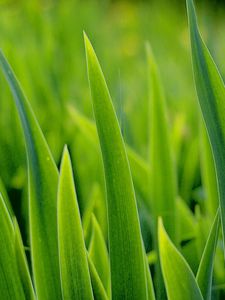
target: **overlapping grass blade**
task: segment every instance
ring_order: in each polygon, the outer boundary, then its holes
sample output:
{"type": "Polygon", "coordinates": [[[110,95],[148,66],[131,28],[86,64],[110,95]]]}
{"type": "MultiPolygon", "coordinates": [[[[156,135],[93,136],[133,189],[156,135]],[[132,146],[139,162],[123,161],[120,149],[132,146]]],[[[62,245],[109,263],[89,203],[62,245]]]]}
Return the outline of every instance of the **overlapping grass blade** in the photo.
{"type": "Polygon", "coordinates": [[[7,300],[15,299],[21,300],[26,298],[23,288],[22,282],[20,278],[18,270],[17,265],[15,250],[15,234],[12,221],[2,196],[0,193],[0,229],[1,227],[0,234],[0,246],[1,244],[0,253],[0,284],[1,298],[7,300]]]}
{"type": "Polygon", "coordinates": [[[6,205],[9,213],[12,218],[14,215],[14,214],[11,203],[10,202],[6,189],[0,177],[0,193],[2,194],[2,198],[3,198],[6,205]]]}
{"type": "MultiPolygon", "coordinates": [[[[127,154],[129,161],[130,167],[135,188],[140,194],[145,202],[149,206],[149,190],[146,181],[149,175],[149,169],[148,165],[143,158],[127,145],[126,146],[127,154]]],[[[98,149],[98,141],[96,128],[93,122],[83,115],[70,105],[68,106],[68,110],[74,122],[85,136],[90,140],[95,148],[98,149]]]]}
{"type": "Polygon", "coordinates": [[[96,300],[105,300],[109,299],[103,285],[101,280],[95,267],[92,261],[91,260],[90,256],[88,254],[88,261],[92,286],[94,298],[96,300]]]}
{"type": "Polygon", "coordinates": [[[109,289],[110,279],[109,258],[108,252],[107,249],[101,229],[94,215],[92,215],[92,235],[88,251],[89,251],[89,255],[96,269],[106,291],[110,290],[109,289]]]}
{"type": "Polygon", "coordinates": [[[218,184],[221,213],[223,236],[225,232],[225,154],[225,123],[224,119],[225,111],[225,92],[224,83],[214,62],[207,48],[202,39],[198,29],[194,6],[192,0],[187,0],[187,7],[189,22],[192,53],[192,58],[195,82],[196,88],[201,109],[204,119],[212,148],[215,164],[218,184]]]}
{"type": "Polygon", "coordinates": [[[176,215],[176,185],[175,172],[169,138],[169,130],[167,122],[166,110],[166,106],[158,69],[149,45],[147,46],[147,54],[149,73],[150,104],[150,146],[151,184],[151,194],[153,210],[155,215],[155,221],[157,227],[157,220],[158,216],[162,216],[165,227],[169,235],[173,241],[176,241],[176,229],[174,220],[176,215]]]}
{"type": "Polygon", "coordinates": [[[11,89],[20,117],[25,137],[28,163],[29,189],[29,209],[30,231],[31,250],[32,266],[36,292],[39,299],[61,299],[61,293],[58,258],[57,235],[57,226],[56,222],[57,218],[57,207],[56,203],[57,199],[58,170],[54,162],[50,151],[40,128],[29,103],[25,97],[19,83],[16,78],[10,66],[1,51],[0,54],[0,64],[11,89]]]}
{"type": "Polygon", "coordinates": [[[169,300],[193,300],[191,299],[199,300],[203,300],[200,289],[190,268],[182,256],[178,251],[168,236],[163,226],[162,220],[159,218],[158,232],[160,259],[162,270],[166,288],[167,294],[169,300]]]}
{"type": "Polygon", "coordinates": [[[59,259],[63,299],[86,299],[88,300],[93,298],[87,258],[81,222],[73,178],[72,168],[69,153],[66,147],[65,148],[63,154],[60,171],[58,191],[58,208],[57,212],[58,226],[59,259]]]}
{"type": "Polygon", "coordinates": [[[15,218],[13,218],[14,227],[15,235],[15,254],[19,273],[24,292],[26,296],[26,299],[35,300],[36,298],[33,286],[29,269],[23,243],[22,240],[19,227],[17,222],[15,218]]]}
{"type": "Polygon", "coordinates": [[[148,300],[154,300],[156,299],[155,296],[154,288],[151,275],[149,267],[149,262],[147,257],[147,255],[145,260],[146,262],[146,272],[147,286],[148,300]]]}
{"type": "Polygon", "coordinates": [[[108,89],[100,66],[95,53],[90,42],[85,35],[85,41],[87,64],[88,73],[94,111],[103,159],[107,192],[107,202],[109,229],[109,246],[110,256],[112,300],[119,299],[139,299],[137,300],[147,299],[146,272],[140,227],[133,185],[124,143],[108,89]]]}
{"type": "Polygon", "coordinates": [[[204,299],[206,300],[210,300],[211,298],[212,285],[213,267],[215,253],[218,236],[220,217],[220,213],[219,208],[216,215],[211,229],[206,244],[201,260],[197,274],[196,279],[198,284],[200,288],[204,299]]]}
{"type": "Polygon", "coordinates": [[[101,228],[101,231],[103,235],[105,242],[107,239],[107,222],[106,207],[105,200],[100,187],[99,184],[95,183],[92,188],[88,202],[82,218],[82,222],[85,240],[87,248],[88,248],[90,243],[92,232],[92,215],[93,213],[96,217],[97,221],[101,228]]]}

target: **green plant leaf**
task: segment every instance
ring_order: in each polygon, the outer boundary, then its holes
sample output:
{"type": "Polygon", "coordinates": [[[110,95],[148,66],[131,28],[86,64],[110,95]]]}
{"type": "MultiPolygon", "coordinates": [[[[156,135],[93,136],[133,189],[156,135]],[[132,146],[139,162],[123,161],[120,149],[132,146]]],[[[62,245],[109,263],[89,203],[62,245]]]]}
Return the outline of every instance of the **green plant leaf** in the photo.
{"type": "Polygon", "coordinates": [[[29,103],[25,97],[19,83],[16,78],[10,66],[1,51],[0,53],[0,64],[11,89],[20,117],[25,137],[28,164],[29,198],[29,210],[30,232],[31,249],[32,267],[37,297],[41,299],[61,299],[61,294],[59,268],[57,240],[57,202],[58,171],[45,139],[29,103]]]}
{"type": "Polygon", "coordinates": [[[84,35],[86,51],[87,67],[90,86],[95,117],[104,165],[105,178],[107,191],[107,200],[108,220],[110,260],[112,300],[119,299],[139,299],[137,300],[147,299],[146,273],[141,233],[133,185],[124,143],[108,89],[99,63],[91,44],[86,35],[84,35]]]}
{"type": "Polygon", "coordinates": [[[99,184],[95,183],[94,182],[93,187],[87,205],[82,218],[82,222],[84,235],[87,248],[88,248],[90,243],[92,232],[92,227],[91,229],[92,221],[91,223],[93,213],[96,217],[97,221],[100,226],[101,230],[102,233],[105,241],[107,240],[107,221],[106,208],[104,196],[102,194],[101,188],[99,184]]]}
{"type": "Polygon", "coordinates": [[[187,149],[183,155],[184,157],[183,168],[181,176],[180,189],[180,196],[189,204],[190,204],[193,188],[196,178],[197,171],[199,167],[199,140],[195,137],[190,143],[187,149]]]}
{"type": "Polygon", "coordinates": [[[24,251],[24,247],[21,236],[19,227],[15,217],[13,219],[15,235],[15,254],[19,273],[23,287],[25,295],[26,295],[26,299],[35,300],[36,298],[33,286],[29,269],[25,252],[24,251]]]}
{"type": "Polygon", "coordinates": [[[172,153],[169,138],[169,131],[166,114],[166,106],[158,69],[150,47],[147,48],[147,54],[149,74],[150,104],[150,152],[151,178],[151,196],[156,225],[157,227],[157,220],[158,216],[162,216],[165,227],[169,235],[173,241],[176,241],[176,228],[174,220],[176,216],[176,188],[175,169],[173,164],[172,153]]]}
{"type": "Polygon", "coordinates": [[[201,171],[203,182],[204,188],[206,192],[206,209],[208,214],[212,217],[214,216],[218,208],[219,202],[216,173],[215,170],[215,166],[213,158],[211,146],[210,144],[208,135],[204,124],[201,121],[200,130],[200,142],[201,142],[200,146],[201,152],[200,150],[201,155],[200,159],[201,167],[201,171]]]}
{"type": "Polygon", "coordinates": [[[0,192],[2,195],[3,200],[4,198],[5,203],[11,218],[15,215],[13,211],[12,206],[10,201],[5,187],[0,177],[0,192]]]}
{"type": "Polygon", "coordinates": [[[92,261],[91,260],[90,256],[88,254],[88,262],[89,266],[90,274],[92,285],[94,297],[95,300],[105,300],[109,299],[103,285],[101,280],[95,267],[92,261]]]}
{"type": "MultiPolygon", "coordinates": [[[[149,189],[146,181],[149,175],[149,168],[145,160],[132,149],[127,145],[126,146],[127,154],[129,161],[131,172],[135,187],[142,197],[145,202],[149,208],[149,189]]],[[[69,105],[68,108],[69,113],[73,120],[80,130],[92,143],[96,150],[98,148],[98,140],[96,128],[94,122],[93,122],[76,110],[73,106],[69,105]]]]}
{"type": "Polygon", "coordinates": [[[72,168],[69,153],[66,146],[63,152],[63,154],[60,171],[58,191],[58,209],[57,213],[58,221],[58,231],[59,253],[60,270],[63,298],[66,299],[93,299],[91,284],[88,266],[86,251],[82,227],[73,178],[72,168]]]}
{"type": "Polygon", "coordinates": [[[1,246],[0,251],[0,266],[1,264],[0,272],[0,284],[1,298],[7,300],[14,299],[18,300],[22,299],[26,299],[22,283],[20,279],[19,273],[18,271],[16,258],[15,251],[15,234],[12,222],[8,210],[1,194],[0,195],[0,216],[1,214],[0,223],[0,242],[1,246]]]}
{"type": "Polygon", "coordinates": [[[216,243],[217,245],[219,227],[220,215],[219,209],[218,209],[211,229],[205,247],[201,260],[196,277],[197,282],[201,290],[204,299],[206,300],[210,300],[211,298],[212,283],[213,269],[213,265],[216,248],[216,243]]]}
{"type": "Polygon", "coordinates": [[[151,275],[149,267],[149,262],[147,256],[146,257],[145,261],[146,263],[146,272],[147,286],[148,296],[148,300],[155,300],[156,298],[155,299],[155,294],[153,284],[151,275]]]}
{"type": "Polygon", "coordinates": [[[192,239],[196,237],[196,228],[197,226],[195,218],[192,212],[184,201],[183,199],[179,198],[177,200],[177,209],[178,215],[177,213],[178,222],[177,220],[178,228],[178,239],[179,243],[185,240],[187,240],[192,239]]]}
{"type": "Polygon", "coordinates": [[[92,215],[92,235],[88,251],[91,259],[96,269],[106,291],[110,290],[109,289],[110,272],[109,265],[109,257],[107,248],[104,239],[102,232],[97,220],[93,214],[92,215]]]}
{"type": "Polygon", "coordinates": [[[199,300],[203,300],[201,292],[195,279],[194,275],[185,260],[175,247],[165,231],[161,218],[159,220],[158,229],[159,249],[161,266],[166,288],[167,294],[169,300],[193,300],[191,299],[199,300]]]}
{"type": "Polygon", "coordinates": [[[214,158],[217,177],[219,193],[219,198],[221,210],[221,215],[223,234],[223,238],[225,231],[225,187],[224,183],[225,179],[225,123],[224,119],[225,111],[225,92],[224,83],[214,62],[207,48],[202,39],[198,29],[194,6],[192,0],[187,0],[187,8],[189,21],[190,35],[192,51],[192,59],[195,82],[196,88],[201,109],[206,126],[212,148],[214,158]]]}

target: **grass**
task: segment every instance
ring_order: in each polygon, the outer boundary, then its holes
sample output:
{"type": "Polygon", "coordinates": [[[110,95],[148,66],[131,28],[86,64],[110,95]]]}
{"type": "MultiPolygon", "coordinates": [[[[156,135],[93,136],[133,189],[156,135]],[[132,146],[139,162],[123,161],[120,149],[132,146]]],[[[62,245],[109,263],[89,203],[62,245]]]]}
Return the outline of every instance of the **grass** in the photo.
{"type": "MultiPolygon", "coordinates": [[[[112,102],[114,98],[119,98],[114,91],[111,98],[110,90],[118,76],[112,75],[106,80],[95,51],[88,37],[84,33],[84,46],[81,52],[86,52],[86,62],[94,121],[90,117],[90,107],[85,101],[75,106],[76,101],[68,102],[69,93],[74,90],[73,67],[81,65],[77,57],[70,63],[65,61],[68,70],[62,66],[58,77],[57,73],[59,65],[52,64],[52,53],[54,44],[52,32],[59,34],[59,41],[69,41],[64,52],[54,54],[62,61],[71,58],[76,45],[71,39],[72,33],[71,22],[65,16],[70,13],[71,4],[59,4],[46,9],[44,16],[36,13],[43,8],[37,4],[24,4],[25,12],[20,12],[25,20],[32,15],[36,17],[30,21],[38,31],[38,35],[34,37],[34,46],[40,37],[46,42],[50,36],[46,58],[39,56],[34,48],[33,59],[29,64],[30,78],[24,75],[21,85],[5,56],[0,51],[0,65],[14,99],[14,106],[7,102],[9,92],[2,80],[3,116],[2,124],[8,129],[2,132],[0,164],[2,168],[0,184],[0,222],[2,246],[0,250],[0,288],[3,299],[141,299],[145,300],[164,299],[174,300],[189,299],[223,299],[225,278],[224,261],[224,232],[225,228],[224,193],[224,83],[213,59],[199,32],[193,1],[187,0],[187,11],[189,24],[193,71],[201,115],[197,109],[197,105],[190,105],[187,88],[182,90],[187,100],[175,105],[168,94],[164,92],[164,77],[170,66],[158,64],[149,44],[146,57],[136,61],[140,69],[147,64],[145,83],[129,85],[127,95],[131,103],[112,102]],[[53,26],[56,14],[68,27],[61,33],[53,26]],[[26,97],[21,86],[28,90],[28,95],[42,99],[43,103],[30,102],[26,97]],[[188,132],[186,125],[188,119],[193,122],[188,132]],[[147,102],[142,103],[145,87],[147,102]],[[7,157],[13,152],[12,160],[7,163],[7,157]],[[39,26],[45,17],[46,26],[39,26]],[[143,136],[148,137],[148,142],[143,142],[143,136]],[[133,99],[140,95],[139,102],[133,99]],[[9,105],[11,114],[6,113],[9,105]],[[26,152],[27,162],[23,161],[26,152]],[[22,130],[25,144],[21,138],[22,130]],[[57,9],[63,9],[64,14],[57,9]]],[[[88,24],[100,25],[99,17],[104,10],[98,9],[93,2],[81,7],[81,24],[85,19],[88,24]]],[[[116,4],[119,13],[129,6],[130,25],[139,30],[135,16],[137,12],[144,16],[145,4],[139,5],[137,11],[132,4],[116,4]]],[[[127,62],[123,64],[129,84],[129,61],[140,42],[133,39],[130,45],[126,40],[127,62]]],[[[75,97],[89,98],[87,89],[80,85],[76,90],[75,97]]],[[[105,46],[99,43],[95,47],[100,56],[105,57],[104,65],[110,61],[108,54],[100,53],[105,46]]],[[[18,59],[14,59],[19,78],[25,68],[18,59]]],[[[24,55],[26,50],[22,45],[19,53],[24,55]]],[[[29,28],[23,35],[31,38],[29,28]]],[[[178,78],[178,73],[173,67],[174,76],[178,78]]],[[[165,84],[165,90],[169,89],[170,84],[165,84]]],[[[122,80],[121,88],[127,87],[122,80]]],[[[81,77],[83,71],[76,71],[81,77]]],[[[175,34],[173,30],[168,36],[175,34]]]]}

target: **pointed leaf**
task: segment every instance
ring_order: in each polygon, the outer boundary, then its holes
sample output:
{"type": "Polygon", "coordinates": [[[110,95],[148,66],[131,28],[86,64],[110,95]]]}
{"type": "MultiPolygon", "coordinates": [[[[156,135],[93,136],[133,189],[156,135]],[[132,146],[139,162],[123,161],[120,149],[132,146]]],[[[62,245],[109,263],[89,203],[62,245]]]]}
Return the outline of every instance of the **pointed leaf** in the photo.
{"type": "Polygon", "coordinates": [[[85,35],[85,41],[87,65],[90,86],[95,117],[104,165],[105,177],[107,192],[107,202],[109,229],[109,245],[111,274],[112,296],[112,300],[119,299],[139,299],[137,300],[147,299],[147,292],[145,268],[144,255],[143,251],[141,233],[133,185],[124,143],[108,89],[100,66],[98,60],[90,42],[85,35]]]}
{"type": "Polygon", "coordinates": [[[90,256],[88,254],[88,262],[89,266],[90,274],[92,285],[94,297],[95,300],[107,300],[109,299],[103,285],[101,280],[95,267],[92,261],[91,260],[90,256]]]}
{"type": "Polygon", "coordinates": [[[213,269],[213,265],[216,248],[216,243],[217,245],[219,227],[220,215],[220,211],[218,210],[216,215],[210,232],[206,244],[201,260],[197,274],[196,279],[201,290],[204,299],[206,300],[210,300],[211,298],[212,283],[213,269]]]}
{"type": "Polygon", "coordinates": [[[0,51],[0,64],[11,89],[19,113],[25,136],[28,165],[29,187],[29,210],[30,230],[31,250],[32,266],[37,297],[41,299],[60,299],[61,295],[59,269],[58,257],[57,238],[56,209],[58,172],[47,144],[29,103],[25,97],[19,83],[16,78],[9,64],[0,51]]]}
{"type": "Polygon", "coordinates": [[[193,300],[191,299],[199,300],[203,300],[200,290],[196,281],[194,275],[185,260],[173,244],[167,234],[163,226],[161,218],[159,219],[158,230],[159,247],[160,257],[160,261],[164,279],[168,298],[170,300],[193,300]]]}
{"type": "Polygon", "coordinates": [[[20,279],[17,264],[15,252],[15,235],[13,225],[8,211],[1,194],[0,195],[0,238],[0,246],[1,244],[0,251],[0,284],[1,298],[7,300],[16,299],[14,300],[26,299],[24,292],[22,283],[20,279]]]}
{"type": "Polygon", "coordinates": [[[58,230],[59,252],[60,269],[63,299],[86,299],[93,299],[91,284],[84,240],[80,216],[76,195],[70,158],[67,148],[65,147],[63,154],[60,171],[58,191],[58,230]]]}
{"type": "Polygon", "coordinates": [[[189,22],[190,33],[192,52],[192,58],[195,82],[199,101],[201,109],[206,126],[212,148],[215,164],[218,184],[219,192],[219,198],[221,210],[221,215],[223,234],[223,238],[225,233],[225,187],[224,183],[225,179],[225,123],[224,119],[225,111],[225,92],[224,83],[216,66],[208,50],[201,37],[198,29],[194,6],[192,0],[187,0],[187,7],[189,22]]]}

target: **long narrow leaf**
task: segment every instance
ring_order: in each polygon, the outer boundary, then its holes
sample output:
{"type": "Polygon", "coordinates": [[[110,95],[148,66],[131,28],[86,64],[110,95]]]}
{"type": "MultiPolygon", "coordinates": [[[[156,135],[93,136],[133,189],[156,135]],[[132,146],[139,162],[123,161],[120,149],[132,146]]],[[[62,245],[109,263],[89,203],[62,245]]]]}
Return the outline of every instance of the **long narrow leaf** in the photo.
{"type": "Polygon", "coordinates": [[[96,123],[100,142],[103,159],[107,192],[107,204],[109,228],[109,244],[111,272],[112,300],[125,299],[129,299],[138,300],[147,299],[147,290],[144,257],[140,227],[133,185],[124,143],[108,89],[100,66],[98,60],[90,42],[85,35],[85,41],[87,65],[90,86],[96,123]]]}
{"type": "Polygon", "coordinates": [[[197,274],[196,279],[201,290],[204,299],[206,300],[210,300],[211,298],[212,283],[213,269],[213,265],[216,248],[217,241],[218,237],[219,226],[220,216],[220,211],[218,210],[211,229],[208,238],[203,254],[201,260],[197,274]]]}
{"type": "Polygon", "coordinates": [[[0,246],[1,244],[0,251],[0,284],[1,298],[7,300],[16,299],[14,300],[26,299],[22,283],[20,279],[18,270],[17,265],[15,250],[15,234],[11,218],[8,211],[2,196],[0,193],[0,246]]]}
{"type": "Polygon", "coordinates": [[[170,300],[193,300],[191,299],[199,300],[203,300],[200,290],[193,274],[190,268],[182,256],[178,251],[169,238],[163,226],[162,220],[159,219],[158,232],[160,255],[160,260],[164,279],[168,298],[170,300]]]}
{"type": "Polygon", "coordinates": [[[57,241],[57,228],[56,219],[57,221],[56,211],[58,172],[47,144],[29,103],[25,97],[19,83],[16,78],[9,64],[0,51],[0,64],[11,89],[19,113],[25,136],[28,164],[29,186],[29,209],[30,231],[31,249],[32,265],[36,291],[39,299],[60,299],[61,295],[59,269],[57,241]]]}
{"type": "Polygon", "coordinates": [[[89,255],[88,256],[88,262],[89,266],[90,274],[92,285],[94,297],[95,300],[105,300],[109,299],[103,285],[101,280],[95,267],[89,255]]]}
{"type": "Polygon", "coordinates": [[[92,215],[92,235],[88,251],[91,259],[94,264],[100,278],[106,291],[108,291],[109,287],[110,274],[109,265],[109,258],[108,253],[104,239],[101,229],[94,215],[92,215]]]}
{"type": "Polygon", "coordinates": [[[21,282],[23,286],[24,292],[26,296],[26,299],[35,300],[36,298],[30,274],[26,256],[25,253],[24,247],[21,236],[19,227],[17,222],[15,218],[13,220],[14,225],[15,237],[15,252],[18,269],[21,280],[21,282]]]}
{"type": "Polygon", "coordinates": [[[189,22],[192,51],[192,58],[195,82],[196,88],[201,109],[208,132],[214,158],[217,176],[219,192],[219,198],[221,210],[222,228],[224,237],[225,229],[225,184],[224,186],[225,178],[225,123],[224,119],[225,111],[225,92],[224,83],[214,62],[208,50],[201,37],[198,29],[194,6],[192,0],[187,0],[187,7],[189,22]]]}
{"type": "Polygon", "coordinates": [[[57,214],[58,218],[58,230],[59,252],[60,269],[63,299],[86,299],[93,299],[90,277],[89,272],[86,252],[83,234],[80,216],[74,184],[72,170],[69,153],[66,147],[65,148],[63,154],[60,171],[58,191],[58,210],[57,214]]]}

